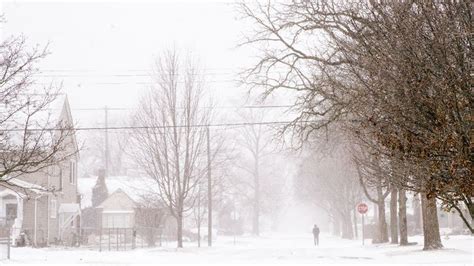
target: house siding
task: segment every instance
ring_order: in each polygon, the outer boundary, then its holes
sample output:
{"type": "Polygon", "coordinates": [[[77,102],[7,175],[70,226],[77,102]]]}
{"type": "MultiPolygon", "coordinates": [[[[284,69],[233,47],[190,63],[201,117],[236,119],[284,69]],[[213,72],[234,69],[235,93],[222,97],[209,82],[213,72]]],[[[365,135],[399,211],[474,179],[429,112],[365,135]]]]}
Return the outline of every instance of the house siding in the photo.
{"type": "MultiPolygon", "coordinates": [[[[77,148],[75,136],[71,135],[65,139],[66,148],[62,153],[67,155],[74,154],[67,160],[45,169],[39,172],[18,177],[20,179],[33,184],[39,185],[45,188],[50,188],[54,187],[54,193],[37,194],[33,192],[28,193],[28,197],[23,200],[23,213],[22,230],[26,232],[31,243],[34,244],[35,212],[35,197],[37,200],[36,225],[36,245],[41,246],[52,243],[60,238],[60,226],[59,221],[60,216],[58,212],[61,204],[70,203],[75,203],[79,204],[77,185],[77,167],[79,158],[77,153],[77,148]],[[50,208],[52,200],[56,200],[56,218],[51,218],[51,212],[50,208]],[[71,160],[76,165],[74,173],[74,182],[70,183],[71,165],[71,160]]],[[[65,121],[66,123],[73,124],[68,102],[65,99],[58,121],[65,121]]],[[[70,239],[72,234],[78,231],[78,228],[68,228],[62,233],[63,238],[70,239]]],[[[74,222],[75,227],[79,227],[79,218],[74,222]]]]}
{"type": "Polygon", "coordinates": [[[115,228],[116,226],[111,223],[109,219],[117,220],[120,228],[124,227],[131,228],[135,227],[135,212],[136,204],[126,193],[119,189],[114,192],[97,207],[99,211],[101,219],[101,223],[99,225],[103,228],[115,228]]]}
{"type": "Polygon", "coordinates": [[[43,246],[46,245],[48,238],[48,222],[47,209],[48,200],[48,196],[43,196],[36,199],[37,203],[37,212],[35,213],[35,198],[31,198],[24,201],[24,206],[23,229],[27,233],[28,237],[33,245],[35,242],[35,235],[34,231],[35,229],[35,216],[36,214],[36,244],[39,246],[43,246]]]}

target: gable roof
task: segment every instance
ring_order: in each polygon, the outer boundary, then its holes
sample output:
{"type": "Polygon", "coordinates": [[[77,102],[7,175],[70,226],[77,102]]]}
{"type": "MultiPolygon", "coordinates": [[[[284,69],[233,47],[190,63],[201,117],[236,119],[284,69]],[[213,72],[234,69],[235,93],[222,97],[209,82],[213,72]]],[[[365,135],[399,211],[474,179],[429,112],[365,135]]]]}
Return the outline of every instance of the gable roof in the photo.
{"type": "MultiPolygon", "coordinates": [[[[125,193],[136,203],[141,203],[143,197],[151,194],[158,195],[159,191],[157,186],[155,182],[150,178],[145,177],[125,176],[109,176],[104,179],[109,192],[115,191],[119,189],[125,193]]],[[[78,191],[81,195],[81,208],[86,208],[92,206],[92,191],[97,181],[97,176],[92,177],[82,177],[78,178],[78,191]]]]}
{"type": "MultiPolygon", "coordinates": [[[[68,98],[66,94],[62,96],[57,98],[58,102],[56,104],[58,105],[60,112],[59,110],[58,116],[56,120],[56,125],[64,121],[65,121],[74,128],[74,123],[68,98]]],[[[70,135],[72,139],[75,151],[79,151],[79,147],[77,143],[77,140],[75,132],[72,132],[74,133],[70,135]]],[[[79,159],[79,153],[76,153],[76,155],[79,159]]]]}
{"type": "Polygon", "coordinates": [[[26,198],[28,197],[27,192],[32,192],[38,195],[44,194],[51,193],[48,189],[42,186],[28,182],[18,178],[9,178],[7,182],[3,183],[4,188],[3,193],[14,193],[21,197],[22,198],[26,198]]]}
{"type": "MultiPolygon", "coordinates": [[[[24,134],[23,129],[27,124],[30,129],[41,129],[58,128],[59,125],[65,123],[70,126],[74,127],[74,122],[72,116],[68,98],[66,94],[57,94],[54,99],[41,109],[32,113],[27,109],[18,110],[12,113],[4,106],[0,105],[0,119],[4,119],[2,122],[2,128],[8,130],[8,143],[14,145],[21,145],[22,143],[24,134]],[[5,112],[3,114],[8,116],[3,117],[1,112],[5,112]]],[[[75,151],[79,151],[75,133],[75,132],[69,135],[72,139],[73,146],[75,151]]],[[[51,144],[56,135],[56,132],[52,132],[51,136],[44,137],[45,144],[51,144]]]]}
{"type": "Polygon", "coordinates": [[[110,195],[98,206],[95,208],[100,208],[110,210],[132,210],[137,207],[136,202],[126,194],[123,190],[119,189],[117,189],[110,195]]]}

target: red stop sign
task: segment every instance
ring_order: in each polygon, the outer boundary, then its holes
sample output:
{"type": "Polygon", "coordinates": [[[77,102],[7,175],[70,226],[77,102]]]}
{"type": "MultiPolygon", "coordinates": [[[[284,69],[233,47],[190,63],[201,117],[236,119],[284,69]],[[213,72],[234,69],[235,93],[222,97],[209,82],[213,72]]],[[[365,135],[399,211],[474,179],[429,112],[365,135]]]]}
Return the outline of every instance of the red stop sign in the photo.
{"type": "Polygon", "coordinates": [[[363,203],[359,203],[357,206],[357,210],[360,214],[364,214],[367,213],[368,209],[368,208],[367,204],[363,203]]]}

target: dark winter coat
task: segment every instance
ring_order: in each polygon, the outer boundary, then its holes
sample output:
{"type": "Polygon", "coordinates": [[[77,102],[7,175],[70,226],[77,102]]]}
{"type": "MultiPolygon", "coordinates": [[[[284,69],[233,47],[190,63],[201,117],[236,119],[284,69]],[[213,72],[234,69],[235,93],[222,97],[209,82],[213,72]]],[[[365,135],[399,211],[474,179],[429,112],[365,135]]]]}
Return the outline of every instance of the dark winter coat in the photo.
{"type": "Polygon", "coordinates": [[[314,227],[313,230],[313,234],[315,237],[319,235],[320,231],[318,227],[314,227]]]}

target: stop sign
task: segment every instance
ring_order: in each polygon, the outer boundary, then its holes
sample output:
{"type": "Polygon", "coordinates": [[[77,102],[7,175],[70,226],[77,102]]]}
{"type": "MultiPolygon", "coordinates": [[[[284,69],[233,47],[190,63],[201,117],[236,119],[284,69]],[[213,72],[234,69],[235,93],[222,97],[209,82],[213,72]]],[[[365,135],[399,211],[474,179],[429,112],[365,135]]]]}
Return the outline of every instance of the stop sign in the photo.
{"type": "Polygon", "coordinates": [[[357,206],[357,210],[360,214],[364,214],[368,211],[368,207],[367,204],[363,203],[359,203],[357,206]]]}

